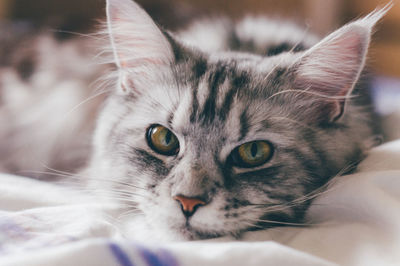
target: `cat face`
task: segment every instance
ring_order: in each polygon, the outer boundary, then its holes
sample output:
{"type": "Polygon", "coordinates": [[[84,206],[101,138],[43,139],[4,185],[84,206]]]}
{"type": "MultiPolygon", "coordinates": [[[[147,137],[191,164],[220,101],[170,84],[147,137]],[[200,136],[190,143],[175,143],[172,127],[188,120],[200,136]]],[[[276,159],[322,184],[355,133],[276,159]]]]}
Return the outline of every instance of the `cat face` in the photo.
{"type": "MultiPolygon", "coordinates": [[[[164,74],[148,89],[137,95],[113,95],[103,113],[99,125],[107,123],[108,127],[102,134],[104,138],[99,139],[103,152],[101,156],[102,163],[107,162],[107,173],[111,177],[136,187],[132,192],[133,201],[153,227],[175,232],[189,239],[210,237],[241,232],[250,228],[254,229],[269,225],[268,221],[286,221],[293,216],[301,215],[307,203],[291,206],[292,201],[310,192],[326,181],[324,174],[326,170],[319,170],[327,160],[321,161],[318,150],[310,148],[308,142],[299,139],[309,139],[314,132],[300,122],[290,120],[291,110],[278,104],[282,100],[271,96],[287,85],[285,76],[277,70],[270,75],[270,79],[261,80],[267,73],[252,73],[247,64],[256,58],[246,58],[246,68],[241,60],[230,60],[198,58],[177,67],[176,71],[167,71],[171,76],[164,74]],[[199,200],[202,204],[195,204],[195,212],[185,215],[183,207],[185,201],[176,200],[179,196],[199,200]],[[163,149],[167,138],[171,141],[178,145],[173,145],[170,154],[163,149]],[[264,91],[265,87],[272,86],[278,90],[264,91]],[[269,97],[271,104],[265,104],[269,97]],[[283,76],[281,82],[277,75],[283,76]]],[[[115,190],[122,189],[118,185],[115,190]]]]}
{"type": "Polygon", "coordinates": [[[363,66],[370,33],[370,24],[353,23],[332,34],[315,46],[305,51],[285,53],[271,57],[231,52],[208,54],[183,46],[170,35],[159,30],[143,10],[134,3],[124,0],[108,1],[108,25],[118,70],[116,90],[110,97],[99,119],[94,142],[94,152],[90,169],[93,187],[101,187],[124,207],[135,210],[137,214],[127,217],[141,222],[149,230],[170,239],[200,239],[228,235],[239,235],[241,232],[301,221],[314,193],[333,176],[362,156],[362,141],[354,136],[367,137],[370,133],[368,127],[358,119],[363,115],[349,103],[344,116],[345,98],[351,91],[363,66]],[[356,115],[347,115],[350,111],[356,115]]]}

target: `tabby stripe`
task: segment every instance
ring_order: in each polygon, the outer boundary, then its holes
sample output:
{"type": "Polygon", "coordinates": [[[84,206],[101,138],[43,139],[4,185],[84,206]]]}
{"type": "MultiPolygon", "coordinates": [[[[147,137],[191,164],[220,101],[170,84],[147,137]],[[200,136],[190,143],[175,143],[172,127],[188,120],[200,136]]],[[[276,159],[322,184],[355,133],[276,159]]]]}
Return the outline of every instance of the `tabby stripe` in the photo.
{"type": "Polygon", "coordinates": [[[167,168],[162,160],[154,156],[148,152],[142,149],[138,148],[132,148],[132,153],[129,157],[129,160],[134,164],[140,168],[142,172],[152,171],[156,173],[160,178],[164,177],[169,174],[170,169],[167,168]]]}
{"type": "Polygon", "coordinates": [[[285,42],[274,46],[269,46],[265,54],[268,56],[274,56],[280,54],[284,52],[292,51],[293,52],[297,52],[305,50],[305,48],[303,44],[299,43],[294,45],[290,43],[285,42]]]}
{"type": "Polygon", "coordinates": [[[195,62],[195,63],[192,68],[192,70],[194,73],[194,78],[199,84],[199,79],[206,73],[207,69],[207,60],[202,57],[195,62]]]}
{"type": "Polygon", "coordinates": [[[320,164],[324,166],[324,169],[328,169],[329,173],[331,169],[335,169],[335,167],[331,167],[329,161],[325,152],[316,145],[315,141],[316,139],[315,134],[312,130],[305,128],[303,134],[303,138],[308,144],[314,154],[315,159],[313,160],[319,160],[320,164]]]}
{"type": "Polygon", "coordinates": [[[167,122],[169,127],[172,128],[172,124],[176,110],[177,110],[177,106],[175,104],[173,108],[173,109],[170,113],[168,117],[167,122]]]}
{"type": "Polygon", "coordinates": [[[220,115],[222,120],[225,120],[229,113],[231,109],[231,106],[233,102],[233,100],[237,93],[239,89],[238,87],[232,87],[226,94],[224,101],[221,108],[220,109],[220,115]]]}
{"type": "Polygon", "coordinates": [[[315,181],[315,187],[321,186],[325,184],[328,180],[330,178],[337,174],[337,168],[335,164],[329,158],[324,150],[320,148],[320,146],[314,141],[319,138],[315,137],[315,132],[309,129],[304,128],[303,134],[303,138],[311,149],[314,154],[314,160],[319,162],[320,167],[315,167],[314,173],[317,170],[319,176],[326,177],[315,181]]]}
{"type": "Polygon", "coordinates": [[[205,74],[207,70],[207,61],[203,58],[201,57],[200,59],[196,61],[192,68],[193,73],[194,72],[192,92],[192,108],[190,117],[190,121],[192,124],[195,120],[197,112],[198,112],[199,104],[197,95],[198,91],[198,87],[201,79],[205,74]]]}
{"type": "Polygon", "coordinates": [[[231,83],[231,88],[226,94],[224,101],[220,110],[220,114],[222,119],[225,120],[228,115],[230,111],[232,103],[234,98],[237,94],[239,90],[246,86],[249,81],[249,76],[247,72],[242,72],[239,76],[235,76],[231,83]]]}
{"type": "Polygon", "coordinates": [[[203,117],[203,121],[206,122],[211,122],[215,117],[216,100],[217,92],[218,87],[222,84],[226,77],[226,66],[222,65],[224,66],[219,67],[217,64],[217,71],[211,75],[210,74],[209,81],[210,91],[206,101],[204,105],[202,114],[200,115],[203,117]]]}
{"type": "Polygon", "coordinates": [[[187,52],[183,49],[181,47],[169,33],[165,31],[162,31],[162,32],[168,41],[173,52],[175,61],[177,63],[181,61],[187,57],[186,53],[184,52],[187,52]]]}
{"type": "Polygon", "coordinates": [[[196,116],[197,113],[199,108],[199,104],[197,96],[198,90],[198,86],[194,86],[192,90],[192,108],[190,118],[190,122],[193,123],[195,122],[196,116]]]}
{"type": "MultiPolygon", "coordinates": [[[[268,189],[263,189],[261,188],[266,195],[272,200],[276,200],[283,203],[284,202],[290,202],[296,199],[299,195],[289,194],[284,194],[280,193],[283,187],[282,188],[282,184],[278,184],[274,183],[273,187],[272,185],[268,183],[268,189]]],[[[286,186],[285,186],[284,190],[290,190],[290,188],[286,186]]]]}
{"type": "Polygon", "coordinates": [[[275,74],[274,80],[278,80],[278,79],[282,78],[283,74],[285,74],[288,70],[289,69],[285,68],[280,67],[276,69],[275,74]]]}
{"type": "Polygon", "coordinates": [[[316,173],[316,169],[319,169],[319,165],[309,156],[307,156],[299,150],[290,149],[286,148],[282,148],[282,152],[283,151],[289,154],[290,154],[302,164],[309,175],[315,178],[319,178],[320,177],[319,173],[316,173]]]}
{"type": "Polygon", "coordinates": [[[240,135],[238,139],[238,141],[242,141],[246,136],[249,131],[249,128],[250,126],[248,122],[248,117],[247,110],[245,109],[240,116],[240,135]]]}

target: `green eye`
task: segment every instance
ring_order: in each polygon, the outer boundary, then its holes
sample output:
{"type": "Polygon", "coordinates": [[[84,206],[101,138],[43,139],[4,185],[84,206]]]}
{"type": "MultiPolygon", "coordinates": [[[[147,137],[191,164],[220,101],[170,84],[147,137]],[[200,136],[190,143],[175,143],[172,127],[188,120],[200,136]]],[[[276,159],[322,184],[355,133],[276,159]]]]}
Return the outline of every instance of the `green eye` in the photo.
{"type": "Polygon", "coordinates": [[[239,167],[246,168],[250,168],[259,166],[267,162],[272,156],[273,150],[272,146],[269,142],[265,141],[252,141],[254,142],[249,142],[241,145],[234,150],[231,155],[234,165],[239,167]]]}
{"type": "Polygon", "coordinates": [[[153,125],[148,128],[146,135],[149,147],[153,149],[157,153],[170,156],[175,155],[179,152],[179,142],[177,138],[170,130],[163,126],[159,125],[153,125]]]}

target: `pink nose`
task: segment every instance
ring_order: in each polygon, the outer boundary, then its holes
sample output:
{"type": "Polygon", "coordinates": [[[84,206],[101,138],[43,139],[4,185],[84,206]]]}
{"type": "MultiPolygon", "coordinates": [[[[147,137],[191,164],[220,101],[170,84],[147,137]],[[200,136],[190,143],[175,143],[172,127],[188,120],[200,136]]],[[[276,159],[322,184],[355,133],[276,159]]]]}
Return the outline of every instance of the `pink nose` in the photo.
{"type": "Polygon", "coordinates": [[[182,196],[176,196],[172,198],[176,200],[180,203],[183,212],[186,217],[188,217],[192,216],[198,207],[206,204],[204,201],[197,198],[193,198],[182,196]]]}

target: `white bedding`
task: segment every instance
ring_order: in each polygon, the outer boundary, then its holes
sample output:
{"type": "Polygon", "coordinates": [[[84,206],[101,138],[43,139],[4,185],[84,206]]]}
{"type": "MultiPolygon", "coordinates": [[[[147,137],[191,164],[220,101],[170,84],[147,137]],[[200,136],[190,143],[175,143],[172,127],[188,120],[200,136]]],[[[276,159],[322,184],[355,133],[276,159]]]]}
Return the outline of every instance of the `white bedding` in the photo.
{"type": "Polygon", "coordinates": [[[386,120],[386,124],[390,129],[387,133],[393,140],[372,150],[368,158],[360,164],[356,173],[338,178],[327,191],[315,200],[308,213],[308,222],[316,225],[301,228],[285,227],[262,231],[247,233],[242,241],[234,241],[228,238],[215,239],[207,241],[172,243],[140,243],[122,238],[120,233],[108,217],[84,195],[61,186],[21,177],[0,174],[0,265],[97,265],[168,265],[172,266],[185,265],[364,265],[400,265],[400,111],[386,120]]]}

